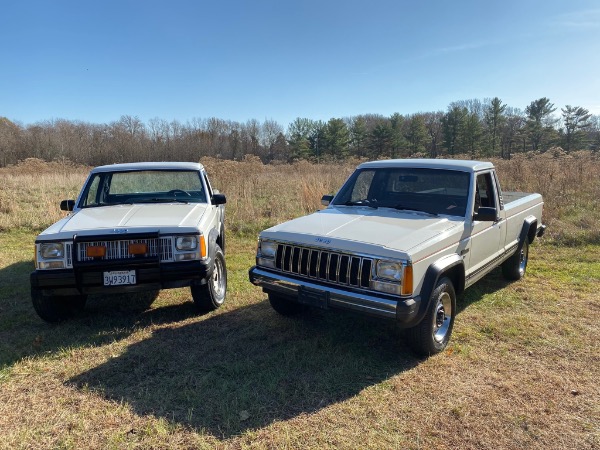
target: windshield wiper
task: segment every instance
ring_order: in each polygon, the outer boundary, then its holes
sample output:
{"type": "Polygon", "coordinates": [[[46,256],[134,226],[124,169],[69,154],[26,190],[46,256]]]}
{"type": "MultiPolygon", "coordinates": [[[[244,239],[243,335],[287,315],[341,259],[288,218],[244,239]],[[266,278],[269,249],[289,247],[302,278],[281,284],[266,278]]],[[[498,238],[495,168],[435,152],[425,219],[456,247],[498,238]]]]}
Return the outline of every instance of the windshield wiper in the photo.
{"type": "Polygon", "coordinates": [[[424,213],[438,218],[439,214],[432,212],[416,208],[408,207],[401,204],[396,205],[392,207],[397,210],[410,211],[424,213]]]}
{"type": "Polygon", "coordinates": [[[189,202],[190,201],[180,199],[172,198],[150,198],[148,199],[140,200],[135,203],[179,203],[188,204],[189,202]]]}
{"type": "Polygon", "coordinates": [[[367,206],[371,208],[376,209],[378,208],[377,201],[376,199],[369,200],[367,199],[363,199],[365,200],[352,201],[348,201],[343,204],[346,206],[367,206]]]}

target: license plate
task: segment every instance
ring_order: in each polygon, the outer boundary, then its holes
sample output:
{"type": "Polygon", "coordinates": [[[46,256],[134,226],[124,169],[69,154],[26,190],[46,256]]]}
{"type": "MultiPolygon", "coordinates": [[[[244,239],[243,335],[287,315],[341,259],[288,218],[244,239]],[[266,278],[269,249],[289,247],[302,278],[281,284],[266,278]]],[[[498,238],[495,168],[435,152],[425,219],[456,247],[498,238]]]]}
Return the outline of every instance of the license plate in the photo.
{"type": "Polygon", "coordinates": [[[103,273],[104,283],[105,286],[128,285],[132,285],[136,284],[136,275],[135,270],[131,270],[127,271],[112,271],[103,273]]]}
{"type": "Polygon", "coordinates": [[[298,302],[306,305],[315,307],[323,309],[328,309],[328,293],[324,291],[308,288],[304,286],[300,286],[298,292],[298,302]]]}

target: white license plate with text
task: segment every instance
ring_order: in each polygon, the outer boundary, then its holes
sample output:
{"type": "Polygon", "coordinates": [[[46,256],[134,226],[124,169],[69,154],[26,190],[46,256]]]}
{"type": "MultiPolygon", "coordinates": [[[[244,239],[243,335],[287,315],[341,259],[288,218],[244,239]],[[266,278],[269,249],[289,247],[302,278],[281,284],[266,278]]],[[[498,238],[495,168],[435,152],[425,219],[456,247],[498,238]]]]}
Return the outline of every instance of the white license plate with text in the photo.
{"type": "Polygon", "coordinates": [[[131,270],[127,271],[111,271],[103,273],[104,282],[104,286],[128,285],[132,285],[136,284],[136,275],[135,270],[131,270]]]}

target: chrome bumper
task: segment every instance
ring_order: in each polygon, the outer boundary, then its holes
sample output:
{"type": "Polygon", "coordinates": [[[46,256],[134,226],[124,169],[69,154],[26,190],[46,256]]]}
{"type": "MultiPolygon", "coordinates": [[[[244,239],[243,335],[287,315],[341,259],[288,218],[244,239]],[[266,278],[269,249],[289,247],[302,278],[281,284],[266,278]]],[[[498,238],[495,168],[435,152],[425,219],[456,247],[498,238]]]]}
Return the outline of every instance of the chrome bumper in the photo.
{"type": "Polygon", "coordinates": [[[257,286],[262,287],[264,292],[281,295],[292,301],[326,309],[335,308],[350,310],[382,318],[394,319],[410,327],[419,310],[420,297],[394,299],[393,296],[383,294],[379,296],[341,289],[312,282],[308,280],[290,277],[254,266],[249,271],[250,282],[257,286]]]}

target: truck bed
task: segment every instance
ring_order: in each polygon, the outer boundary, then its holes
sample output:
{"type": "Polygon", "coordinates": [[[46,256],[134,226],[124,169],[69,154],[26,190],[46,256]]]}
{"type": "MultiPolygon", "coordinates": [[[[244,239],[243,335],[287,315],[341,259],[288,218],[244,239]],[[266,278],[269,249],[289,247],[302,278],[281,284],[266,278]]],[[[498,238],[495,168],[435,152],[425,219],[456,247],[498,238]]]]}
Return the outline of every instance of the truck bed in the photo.
{"type": "Polygon", "coordinates": [[[519,200],[530,195],[532,195],[531,193],[515,192],[503,192],[502,194],[503,200],[505,205],[512,202],[519,200]]]}

